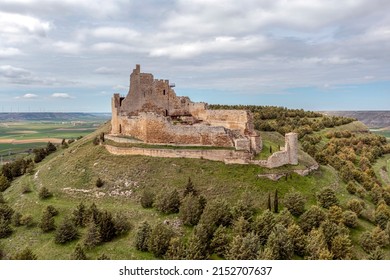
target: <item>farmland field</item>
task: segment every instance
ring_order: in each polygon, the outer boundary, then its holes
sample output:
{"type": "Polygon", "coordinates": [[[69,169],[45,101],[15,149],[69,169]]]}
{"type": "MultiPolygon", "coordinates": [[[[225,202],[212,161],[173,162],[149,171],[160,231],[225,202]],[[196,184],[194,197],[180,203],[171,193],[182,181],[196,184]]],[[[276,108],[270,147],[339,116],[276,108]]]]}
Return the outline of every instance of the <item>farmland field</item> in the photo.
{"type": "Polygon", "coordinates": [[[84,119],[81,115],[78,120],[57,120],[53,121],[41,120],[35,120],[31,121],[27,120],[8,120],[0,121],[0,154],[2,162],[11,160],[20,155],[24,155],[30,153],[32,149],[39,147],[44,147],[49,141],[56,144],[61,143],[63,139],[76,139],[84,136],[96,130],[98,126],[107,120],[105,117],[99,116],[94,119],[88,118],[84,119]]]}

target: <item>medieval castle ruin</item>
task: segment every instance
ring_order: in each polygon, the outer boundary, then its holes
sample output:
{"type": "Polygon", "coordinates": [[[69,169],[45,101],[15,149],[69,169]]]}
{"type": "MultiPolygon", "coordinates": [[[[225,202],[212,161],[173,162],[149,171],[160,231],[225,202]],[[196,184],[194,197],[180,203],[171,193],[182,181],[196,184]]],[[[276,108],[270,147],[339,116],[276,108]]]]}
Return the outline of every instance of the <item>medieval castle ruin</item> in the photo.
{"type": "Polygon", "coordinates": [[[288,133],[285,137],[285,147],[273,154],[266,160],[254,160],[255,155],[261,151],[262,147],[261,136],[255,131],[251,112],[244,110],[209,110],[206,103],[193,102],[187,97],[177,96],[173,89],[174,85],[167,80],[154,79],[153,75],[148,73],[141,73],[139,64],[130,75],[130,90],[125,98],[116,93],[112,99],[112,107],[111,134],[114,139],[125,136],[134,138],[151,145],[151,148],[142,148],[138,147],[124,148],[109,146],[105,147],[113,154],[133,154],[166,157],[179,157],[202,158],[223,161],[227,163],[252,163],[271,168],[289,164],[298,165],[298,142],[296,133],[288,133]],[[157,145],[173,145],[176,149],[168,149],[158,148],[157,145]],[[209,147],[205,150],[198,147],[209,147]],[[180,146],[187,146],[181,150],[180,146]],[[195,147],[191,150],[188,146],[195,147]]]}

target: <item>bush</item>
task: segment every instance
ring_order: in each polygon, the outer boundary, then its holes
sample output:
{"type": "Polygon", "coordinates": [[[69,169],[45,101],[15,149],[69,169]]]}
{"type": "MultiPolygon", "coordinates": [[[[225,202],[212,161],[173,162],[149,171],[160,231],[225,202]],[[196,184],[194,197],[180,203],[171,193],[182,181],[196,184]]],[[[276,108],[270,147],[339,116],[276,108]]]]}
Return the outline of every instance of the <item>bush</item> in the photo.
{"type": "Polygon", "coordinates": [[[89,248],[89,249],[94,247],[100,244],[102,240],[101,241],[101,236],[99,230],[99,229],[97,226],[94,222],[91,222],[86,234],[86,236],[83,243],[85,247],[89,248]]]}
{"type": "Polygon", "coordinates": [[[2,174],[0,174],[0,192],[2,192],[6,190],[6,189],[10,187],[11,184],[7,178],[8,177],[6,177],[2,174]]]}
{"type": "Polygon", "coordinates": [[[300,224],[303,231],[307,233],[311,231],[313,228],[317,228],[320,226],[321,222],[325,220],[326,216],[326,215],[322,209],[317,206],[313,205],[313,206],[301,216],[300,224]]]}
{"type": "Polygon", "coordinates": [[[52,197],[53,196],[51,192],[45,187],[42,187],[40,190],[38,195],[40,199],[47,199],[52,197]]]}
{"type": "Polygon", "coordinates": [[[22,214],[18,212],[14,212],[14,214],[13,214],[11,222],[13,226],[17,227],[21,226],[21,220],[22,214]]]}
{"type": "Polygon", "coordinates": [[[249,233],[248,235],[244,236],[235,236],[232,241],[231,244],[230,248],[227,254],[227,259],[232,260],[254,260],[258,258],[258,254],[260,247],[260,242],[257,236],[253,233],[249,233]]]}
{"type": "Polygon", "coordinates": [[[139,226],[139,227],[136,234],[135,242],[135,246],[137,250],[144,251],[148,251],[148,245],[150,237],[152,230],[149,224],[145,221],[139,226]]]}
{"type": "Polygon", "coordinates": [[[70,218],[66,217],[58,228],[55,234],[55,243],[62,244],[77,239],[79,236],[79,234],[76,227],[73,222],[70,218]]]}
{"type": "Polygon", "coordinates": [[[358,219],[356,213],[352,211],[348,210],[343,212],[343,221],[344,225],[350,228],[354,228],[356,227],[358,223],[358,219]]]}
{"type": "Polygon", "coordinates": [[[171,228],[166,225],[162,223],[158,223],[153,229],[150,236],[148,244],[148,248],[150,252],[154,254],[155,257],[161,257],[165,254],[168,249],[170,242],[171,238],[175,235],[171,228]]]}
{"type": "Polygon", "coordinates": [[[289,212],[295,216],[299,216],[300,215],[304,212],[305,204],[305,199],[300,193],[296,192],[290,192],[292,193],[287,193],[284,197],[284,203],[285,207],[289,210],[289,212]]]}
{"type": "Polygon", "coordinates": [[[199,197],[195,196],[191,193],[190,192],[183,200],[180,207],[179,214],[180,212],[180,217],[183,222],[183,224],[191,226],[197,225],[199,221],[203,211],[203,206],[200,201],[199,197]]]}
{"type": "Polygon", "coordinates": [[[201,216],[200,223],[202,223],[205,225],[218,227],[219,225],[228,226],[231,224],[232,220],[232,216],[230,207],[226,200],[222,199],[217,199],[207,203],[201,216]]]}
{"type": "Polygon", "coordinates": [[[8,220],[3,219],[5,218],[0,217],[0,238],[5,238],[11,235],[12,233],[13,232],[11,227],[10,226],[10,221],[8,220]]]}
{"type": "Polygon", "coordinates": [[[349,181],[346,188],[349,193],[352,194],[352,195],[356,193],[357,189],[355,183],[351,181],[349,181]]]}
{"type": "Polygon", "coordinates": [[[180,203],[180,199],[178,191],[175,189],[168,191],[162,191],[158,196],[156,199],[156,208],[161,212],[167,214],[178,213],[179,211],[180,203]]]}
{"type": "Polygon", "coordinates": [[[153,205],[155,196],[154,193],[149,190],[144,190],[141,196],[140,202],[142,207],[145,208],[151,208],[153,205]]]}
{"type": "Polygon", "coordinates": [[[32,227],[34,225],[34,221],[32,215],[30,214],[26,214],[21,217],[20,223],[24,226],[28,227],[32,227]]]}
{"type": "Polygon", "coordinates": [[[51,210],[46,209],[43,214],[39,226],[44,233],[49,232],[55,230],[56,226],[55,225],[54,217],[50,211],[51,210]]]}
{"type": "Polygon", "coordinates": [[[132,229],[132,226],[127,216],[120,212],[115,214],[114,219],[115,235],[118,236],[122,235],[128,232],[132,229]]]}
{"type": "Polygon", "coordinates": [[[338,199],[337,199],[335,191],[331,188],[328,187],[323,189],[317,194],[317,198],[321,207],[328,209],[332,206],[337,206],[338,204],[338,199]]]}
{"type": "Polygon", "coordinates": [[[72,253],[70,257],[71,260],[87,260],[87,257],[82,246],[79,244],[77,244],[74,251],[72,253]]]}
{"type": "Polygon", "coordinates": [[[352,211],[358,216],[360,216],[364,208],[363,204],[364,202],[357,199],[352,199],[347,202],[347,208],[352,211]]]}
{"type": "Polygon", "coordinates": [[[37,260],[37,256],[34,254],[30,248],[26,248],[20,252],[16,253],[12,258],[14,260],[37,260]]]}
{"type": "Polygon", "coordinates": [[[104,181],[99,177],[96,182],[96,184],[95,182],[96,187],[100,188],[103,187],[104,183],[104,181]]]}

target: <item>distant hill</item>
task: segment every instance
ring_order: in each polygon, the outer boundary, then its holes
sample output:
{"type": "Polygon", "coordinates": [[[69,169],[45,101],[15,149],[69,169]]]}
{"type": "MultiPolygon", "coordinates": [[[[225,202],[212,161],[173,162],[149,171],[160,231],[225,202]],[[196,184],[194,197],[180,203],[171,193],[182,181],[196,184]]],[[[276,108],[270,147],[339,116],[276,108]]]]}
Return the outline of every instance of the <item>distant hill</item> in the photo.
{"type": "Polygon", "coordinates": [[[84,120],[108,119],[112,116],[107,113],[66,113],[60,112],[62,113],[56,112],[36,112],[30,113],[26,112],[22,113],[15,113],[0,113],[0,121],[61,121],[84,120]]]}
{"type": "Polygon", "coordinates": [[[390,127],[390,111],[324,111],[320,113],[322,113],[327,115],[340,116],[350,117],[355,118],[360,121],[367,125],[370,128],[381,128],[390,127]]]}

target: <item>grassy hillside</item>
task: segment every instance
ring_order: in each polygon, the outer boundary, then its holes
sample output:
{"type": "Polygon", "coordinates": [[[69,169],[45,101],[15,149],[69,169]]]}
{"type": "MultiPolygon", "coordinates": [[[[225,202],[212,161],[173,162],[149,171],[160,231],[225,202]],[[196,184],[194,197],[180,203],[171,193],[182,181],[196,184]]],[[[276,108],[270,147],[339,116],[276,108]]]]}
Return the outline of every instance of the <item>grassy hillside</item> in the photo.
{"type": "MultiPolygon", "coordinates": [[[[306,199],[305,208],[318,204],[316,194],[325,187],[331,187],[336,193],[341,207],[345,210],[347,201],[356,197],[346,191],[346,184],[339,179],[337,171],[329,165],[321,166],[319,170],[306,177],[293,174],[276,182],[256,176],[271,170],[252,165],[225,165],[224,163],[205,160],[186,159],[155,158],[139,156],[115,156],[108,153],[102,145],[92,145],[93,139],[101,133],[109,130],[108,123],[91,134],[72,144],[66,149],[60,149],[35,166],[34,172],[15,179],[10,187],[3,194],[7,204],[23,215],[31,214],[35,225],[29,226],[13,227],[14,232],[8,237],[0,239],[0,247],[5,253],[5,258],[9,258],[16,252],[28,247],[36,254],[38,259],[69,259],[77,244],[83,241],[87,228],[79,228],[80,238],[64,245],[56,244],[54,240],[54,233],[43,233],[38,226],[44,210],[48,205],[52,205],[60,212],[54,219],[57,226],[76,209],[77,205],[82,202],[88,207],[94,202],[99,209],[125,214],[132,225],[132,229],[126,234],[85,251],[89,259],[95,259],[103,253],[113,259],[151,259],[156,258],[152,253],[135,250],[134,243],[138,225],[147,220],[152,226],[160,222],[169,220],[173,225],[180,219],[178,214],[164,214],[154,208],[148,210],[140,206],[140,199],[145,189],[157,195],[176,188],[181,195],[190,177],[198,192],[206,198],[208,202],[221,198],[226,199],[228,205],[232,207],[249,194],[255,210],[255,220],[266,210],[269,196],[277,190],[280,200],[280,212],[284,209],[283,197],[288,193],[294,191],[301,193],[306,199]],[[53,193],[53,197],[44,200],[39,198],[38,193],[43,186],[53,193]],[[99,177],[104,183],[103,187],[97,189],[96,182],[99,177]],[[32,191],[25,193],[26,187],[32,191]]],[[[367,258],[367,254],[358,246],[362,232],[374,228],[374,224],[363,217],[359,219],[357,227],[350,231],[350,237],[353,243],[353,258],[367,258]]],[[[264,145],[276,147],[283,144],[283,137],[276,132],[263,132],[264,145]]],[[[176,233],[188,240],[193,231],[193,227],[181,225],[175,228],[176,233]]],[[[300,150],[301,165],[308,165],[313,162],[312,158],[300,150]]],[[[366,211],[373,211],[374,205],[367,200],[366,211]]],[[[351,126],[354,130],[361,130],[361,123],[356,123],[351,126]]],[[[385,257],[389,258],[388,246],[384,248],[385,257]]],[[[271,171],[273,172],[285,171],[286,167],[271,171]]],[[[299,223],[300,219],[295,216],[294,220],[299,223]]]]}

